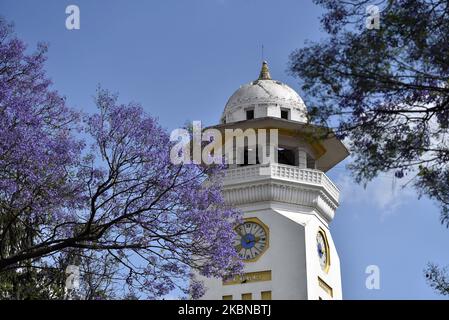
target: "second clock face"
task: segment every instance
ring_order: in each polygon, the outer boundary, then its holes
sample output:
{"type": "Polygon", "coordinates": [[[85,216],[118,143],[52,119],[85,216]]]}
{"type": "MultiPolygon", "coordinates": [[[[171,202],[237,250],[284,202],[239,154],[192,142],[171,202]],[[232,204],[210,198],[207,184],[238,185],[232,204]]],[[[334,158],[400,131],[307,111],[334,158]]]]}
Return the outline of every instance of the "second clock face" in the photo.
{"type": "Polygon", "coordinates": [[[321,231],[320,230],[317,234],[317,239],[316,237],[317,243],[317,251],[320,264],[321,268],[325,271],[326,271],[329,265],[329,255],[327,241],[325,237],[321,231]]]}
{"type": "Polygon", "coordinates": [[[265,251],[267,244],[268,239],[268,235],[266,229],[261,225],[255,222],[248,221],[235,228],[237,235],[234,243],[236,250],[242,260],[252,260],[258,257],[265,251]]]}

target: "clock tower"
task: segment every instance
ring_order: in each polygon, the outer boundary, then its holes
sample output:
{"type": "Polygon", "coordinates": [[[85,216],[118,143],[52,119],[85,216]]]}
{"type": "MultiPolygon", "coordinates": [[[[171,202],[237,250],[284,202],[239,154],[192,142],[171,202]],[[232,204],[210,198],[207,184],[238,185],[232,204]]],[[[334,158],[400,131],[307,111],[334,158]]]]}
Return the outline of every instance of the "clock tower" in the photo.
{"type": "MultiPolygon", "coordinates": [[[[226,201],[243,212],[244,223],[236,227],[235,248],[244,262],[244,273],[239,275],[231,275],[225,279],[203,278],[206,291],[202,299],[249,300],[290,299],[342,299],[342,293],[339,257],[329,227],[338,206],[339,190],[324,173],[348,156],[347,148],[334,136],[328,134],[323,139],[323,128],[307,124],[307,109],[299,95],[287,85],[271,78],[267,63],[263,62],[258,79],[240,87],[228,100],[219,125],[214,127],[224,133],[226,129],[243,130],[277,129],[276,160],[262,163],[248,164],[230,164],[223,182],[226,201]]],[[[247,144],[242,152],[247,153],[250,148],[247,144]]]]}

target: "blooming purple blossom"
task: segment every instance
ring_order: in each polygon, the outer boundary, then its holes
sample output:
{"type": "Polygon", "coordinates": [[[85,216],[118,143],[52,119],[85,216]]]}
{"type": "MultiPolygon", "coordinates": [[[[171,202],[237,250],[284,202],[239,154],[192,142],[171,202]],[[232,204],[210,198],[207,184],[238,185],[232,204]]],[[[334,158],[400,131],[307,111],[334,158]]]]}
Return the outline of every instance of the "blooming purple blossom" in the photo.
{"type": "MultiPolygon", "coordinates": [[[[241,265],[232,243],[234,239],[233,227],[240,218],[240,213],[224,204],[220,182],[221,166],[173,165],[169,159],[171,144],[168,133],[136,103],[119,104],[116,96],[99,88],[95,101],[99,111],[91,115],[82,115],[67,107],[63,98],[50,88],[51,82],[47,79],[43,70],[46,46],[40,44],[35,54],[25,55],[25,44],[12,36],[10,27],[0,20],[0,273],[18,268],[25,263],[32,267],[52,267],[51,261],[81,262],[89,255],[89,263],[99,270],[103,264],[108,271],[108,283],[114,279],[116,288],[126,287],[121,296],[157,298],[178,287],[186,293],[189,289],[189,275],[194,270],[203,275],[218,277],[241,270],[241,265]],[[79,138],[85,135],[86,143],[79,138]]],[[[199,296],[201,285],[195,282],[194,298],[199,296]]],[[[92,297],[104,297],[104,293],[93,293],[92,297]]]]}

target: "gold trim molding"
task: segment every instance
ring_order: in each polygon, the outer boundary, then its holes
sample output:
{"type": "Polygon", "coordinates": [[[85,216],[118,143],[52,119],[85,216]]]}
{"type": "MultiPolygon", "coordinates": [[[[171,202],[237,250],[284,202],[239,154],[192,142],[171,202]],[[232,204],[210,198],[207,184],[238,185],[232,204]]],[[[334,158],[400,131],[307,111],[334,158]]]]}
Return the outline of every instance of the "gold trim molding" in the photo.
{"type": "Polygon", "coordinates": [[[245,273],[241,275],[236,275],[228,277],[230,278],[223,279],[223,285],[232,285],[248,283],[267,281],[271,281],[272,277],[271,270],[264,270],[266,271],[253,272],[245,273]]]}

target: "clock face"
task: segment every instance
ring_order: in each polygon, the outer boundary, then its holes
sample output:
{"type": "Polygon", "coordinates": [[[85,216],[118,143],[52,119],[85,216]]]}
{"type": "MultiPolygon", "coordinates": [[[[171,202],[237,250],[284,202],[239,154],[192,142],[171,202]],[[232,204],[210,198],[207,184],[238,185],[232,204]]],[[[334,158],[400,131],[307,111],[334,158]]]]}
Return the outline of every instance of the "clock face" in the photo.
{"type": "Polygon", "coordinates": [[[255,259],[261,255],[265,250],[267,246],[268,240],[268,236],[267,231],[262,225],[252,221],[247,221],[240,225],[235,229],[237,236],[234,243],[236,250],[242,260],[251,260],[255,259]]]}
{"type": "Polygon", "coordinates": [[[320,264],[321,268],[326,272],[329,266],[329,257],[328,246],[327,241],[324,235],[321,231],[319,231],[316,238],[317,244],[317,251],[320,264]]]}

